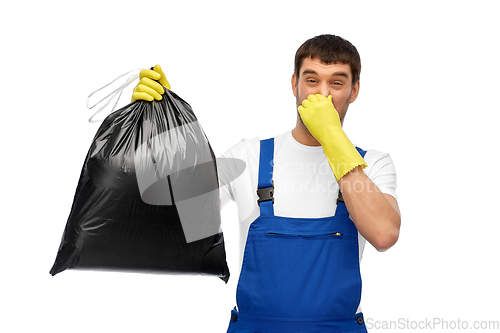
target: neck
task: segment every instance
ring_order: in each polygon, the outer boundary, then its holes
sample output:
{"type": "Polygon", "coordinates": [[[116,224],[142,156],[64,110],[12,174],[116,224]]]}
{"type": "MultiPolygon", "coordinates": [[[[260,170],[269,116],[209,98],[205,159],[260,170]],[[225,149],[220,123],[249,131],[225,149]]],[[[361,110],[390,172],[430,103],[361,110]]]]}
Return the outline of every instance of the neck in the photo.
{"type": "Polygon", "coordinates": [[[297,120],[295,128],[291,132],[294,139],[298,142],[304,145],[309,146],[319,146],[321,145],[310,133],[306,127],[301,120],[299,115],[297,115],[297,120]]]}

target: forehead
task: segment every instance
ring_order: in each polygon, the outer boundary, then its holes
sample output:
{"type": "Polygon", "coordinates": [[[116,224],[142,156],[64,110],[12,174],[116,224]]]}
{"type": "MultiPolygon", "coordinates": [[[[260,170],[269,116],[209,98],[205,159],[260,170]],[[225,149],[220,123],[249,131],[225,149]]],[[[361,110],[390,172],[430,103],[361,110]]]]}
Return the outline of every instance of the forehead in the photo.
{"type": "Polygon", "coordinates": [[[350,65],[346,63],[333,63],[327,64],[323,62],[318,58],[313,58],[309,57],[305,58],[301,66],[300,75],[307,71],[313,71],[320,75],[332,75],[336,73],[343,73],[349,77],[347,78],[351,78],[351,74],[350,65]]]}

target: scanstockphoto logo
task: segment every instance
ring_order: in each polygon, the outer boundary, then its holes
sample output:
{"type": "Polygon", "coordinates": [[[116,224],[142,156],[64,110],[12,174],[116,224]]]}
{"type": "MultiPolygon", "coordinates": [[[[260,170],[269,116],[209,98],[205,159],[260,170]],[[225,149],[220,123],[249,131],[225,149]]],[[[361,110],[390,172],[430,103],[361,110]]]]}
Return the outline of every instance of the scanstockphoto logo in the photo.
{"type": "Polygon", "coordinates": [[[453,319],[449,319],[436,317],[434,318],[425,318],[420,320],[416,320],[407,318],[399,318],[395,320],[376,320],[372,318],[365,318],[365,324],[367,329],[382,330],[448,330],[489,330],[497,332],[500,328],[500,320],[486,320],[482,321],[476,320],[464,320],[459,318],[453,319]]]}
{"type": "MultiPolygon", "coordinates": [[[[199,124],[197,121],[179,126],[152,137],[140,145],[136,150],[134,156],[134,164],[136,171],[138,185],[141,197],[145,203],[153,205],[175,205],[180,219],[185,237],[188,243],[212,236],[220,232],[221,219],[220,214],[220,203],[219,184],[216,165],[210,149],[208,141],[199,124]]],[[[230,164],[233,168],[233,179],[225,179],[227,184],[245,171],[245,162],[235,159],[224,159],[224,163],[230,164]]]]}

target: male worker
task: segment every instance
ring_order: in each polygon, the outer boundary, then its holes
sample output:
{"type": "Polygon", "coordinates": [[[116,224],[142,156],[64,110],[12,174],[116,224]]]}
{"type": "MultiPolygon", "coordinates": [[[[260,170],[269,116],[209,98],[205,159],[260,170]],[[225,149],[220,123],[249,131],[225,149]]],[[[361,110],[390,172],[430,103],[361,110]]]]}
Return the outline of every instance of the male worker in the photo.
{"type": "MultiPolygon", "coordinates": [[[[292,89],[297,102],[297,120],[295,129],[267,140],[243,140],[228,150],[218,161],[219,179],[236,179],[220,190],[223,204],[231,199],[236,202],[240,218],[241,268],[236,297],[237,306],[233,309],[228,332],[367,332],[360,308],[361,284],[359,265],[366,240],[379,251],[386,251],[399,239],[400,214],[396,198],[396,174],[390,155],[373,150],[365,151],[353,146],[341,128],[349,105],[356,100],[360,87],[359,79],[361,66],[359,54],[353,44],[335,35],[321,35],[306,41],[298,50],[295,57],[295,68],[292,78],[292,89]],[[236,172],[229,161],[242,160],[246,163],[246,171],[238,178],[230,174],[236,172]]],[[[141,81],[134,91],[133,100],[140,99],[146,100],[161,99],[162,87],[171,88],[160,67],[141,72],[141,81]]]]}

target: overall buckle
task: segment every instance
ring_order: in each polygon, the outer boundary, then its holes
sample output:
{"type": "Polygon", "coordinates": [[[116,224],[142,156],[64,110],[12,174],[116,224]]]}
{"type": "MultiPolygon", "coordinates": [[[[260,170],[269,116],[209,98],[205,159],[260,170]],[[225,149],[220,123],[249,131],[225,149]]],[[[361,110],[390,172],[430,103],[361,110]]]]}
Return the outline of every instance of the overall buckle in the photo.
{"type": "Polygon", "coordinates": [[[272,201],[273,205],[274,203],[274,199],[273,195],[274,191],[274,181],[272,181],[272,185],[271,187],[259,188],[257,191],[258,197],[259,195],[258,203],[259,207],[261,202],[272,201]]]}
{"type": "Polygon", "coordinates": [[[341,192],[339,189],[339,192],[337,200],[337,204],[340,202],[344,203],[344,200],[341,192]]]}

